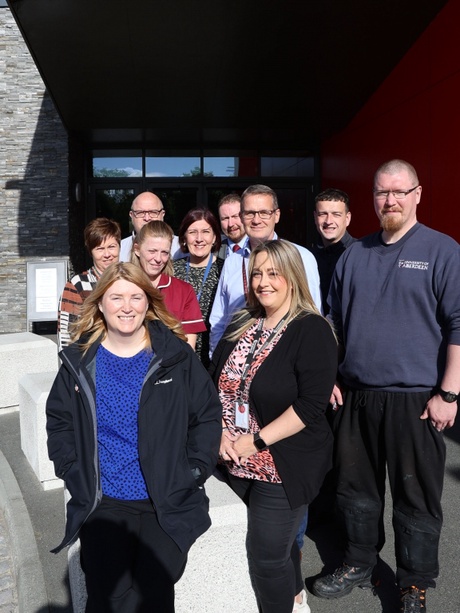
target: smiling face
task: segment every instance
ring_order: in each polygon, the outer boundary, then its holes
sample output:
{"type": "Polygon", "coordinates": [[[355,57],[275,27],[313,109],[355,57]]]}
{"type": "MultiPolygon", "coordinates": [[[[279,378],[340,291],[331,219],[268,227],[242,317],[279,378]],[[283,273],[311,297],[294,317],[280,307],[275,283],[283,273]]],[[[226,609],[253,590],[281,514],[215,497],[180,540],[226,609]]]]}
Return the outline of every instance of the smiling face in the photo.
{"type": "Polygon", "coordinates": [[[256,255],[251,278],[251,283],[252,289],[257,299],[265,310],[267,317],[281,319],[289,310],[291,304],[292,296],[291,289],[286,280],[273,265],[273,263],[266,252],[261,252],[256,255]]]}
{"type": "Polygon", "coordinates": [[[237,201],[233,201],[221,205],[219,209],[219,218],[222,231],[232,242],[237,243],[245,236],[245,230],[240,217],[240,203],[237,201]]]}
{"type": "Polygon", "coordinates": [[[160,237],[146,237],[140,246],[135,242],[133,247],[135,255],[139,258],[139,262],[144,271],[145,271],[155,287],[157,285],[161,274],[169,260],[170,256],[171,243],[168,239],[160,237]]]}
{"type": "Polygon", "coordinates": [[[190,256],[190,261],[197,264],[206,261],[210,253],[216,239],[216,237],[209,223],[203,219],[196,221],[190,225],[185,233],[185,240],[190,256]]]}
{"type": "Polygon", "coordinates": [[[316,208],[314,215],[316,226],[324,245],[327,246],[336,243],[342,239],[351,220],[351,212],[347,212],[345,203],[341,201],[323,201],[321,200],[316,203],[316,208]]]}
{"type": "Polygon", "coordinates": [[[374,207],[383,229],[383,238],[385,242],[394,242],[403,236],[417,221],[417,206],[421,198],[422,187],[420,185],[413,191],[401,199],[396,199],[392,192],[399,191],[407,191],[417,185],[416,179],[405,169],[402,169],[395,174],[381,173],[376,177],[374,188],[374,207]],[[390,192],[387,197],[380,197],[378,192],[386,191],[390,192]]]}
{"type": "Polygon", "coordinates": [[[94,266],[101,273],[106,270],[107,267],[114,263],[118,262],[119,258],[120,246],[117,240],[113,237],[107,237],[98,246],[91,250],[91,254],[94,266]]]}
{"type": "Polygon", "coordinates": [[[129,337],[139,335],[140,337],[145,334],[144,323],[145,317],[148,307],[148,301],[145,292],[135,284],[123,279],[114,282],[107,290],[103,296],[99,305],[99,309],[103,313],[106,324],[108,337],[129,337]]]}
{"type": "Polygon", "coordinates": [[[253,194],[245,196],[241,206],[242,221],[246,232],[253,247],[260,243],[273,239],[276,224],[279,220],[280,216],[280,210],[274,208],[273,196],[267,194],[253,194]],[[266,219],[262,219],[258,212],[269,212],[270,216],[266,219]]]}

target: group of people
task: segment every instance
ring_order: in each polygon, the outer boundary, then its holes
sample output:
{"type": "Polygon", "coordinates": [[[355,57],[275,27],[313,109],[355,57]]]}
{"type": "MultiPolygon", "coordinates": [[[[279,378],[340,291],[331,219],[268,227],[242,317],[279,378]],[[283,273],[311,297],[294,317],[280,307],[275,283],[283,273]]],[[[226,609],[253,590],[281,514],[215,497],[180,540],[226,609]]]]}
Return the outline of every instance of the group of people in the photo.
{"type": "Polygon", "coordinates": [[[204,482],[215,471],[246,504],[248,515],[247,554],[251,581],[260,613],[310,612],[300,567],[299,534],[305,531],[306,515],[334,461],[337,503],[347,538],[343,566],[313,582],[312,593],[321,598],[346,596],[355,586],[370,587],[384,539],[382,519],[387,471],[393,500],[397,582],[401,591],[401,612],[426,611],[425,589],[435,586],[439,538],[442,522],[441,497],[445,458],[444,429],[454,425],[460,382],[460,246],[452,239],[418,223],[416,214],[422,191],[415,169],[403,160],[391,160],[376,170],[372,196],[381,231],[356,241],[347,232],[351,217],[347,193],[336,189],[325,190],[316,197],[314,217],[320,240],[309,250],[278,237],[274,230],[281,214],[275,191],[264,185],[252,185],[240,196],[231,193],[219,203],[219,220],[206,208],[191,209],[182,221],[177,237],[164,221],[165,209],[156,195],[146,192],[135,198],[130,213],[134,233],[120,243],[120,226],[111,220],[95,219],[85,229],[85,242],[94,266],[68,283],[60,301],[59,338],[62,364],[47,401],[48,452],[69,492],[65,538],[56,551],[80,538],[82,564],[88,591],[87,611],[174,611],[174,585],[184,571],[189,547],[210,525],[204,482]]]}

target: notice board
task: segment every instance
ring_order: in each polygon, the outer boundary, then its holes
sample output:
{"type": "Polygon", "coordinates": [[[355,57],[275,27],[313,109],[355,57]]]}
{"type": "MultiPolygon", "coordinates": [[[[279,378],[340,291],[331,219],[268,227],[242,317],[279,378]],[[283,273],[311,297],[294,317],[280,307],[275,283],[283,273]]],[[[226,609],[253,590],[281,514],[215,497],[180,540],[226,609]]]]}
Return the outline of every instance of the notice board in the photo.
{"type": "Polygon", "coordinates": [[[67,260],[47,260],[27,262],[27,323],[39,321],[56,321],[58,313],[58,302],[67,280],[67,260]]]}

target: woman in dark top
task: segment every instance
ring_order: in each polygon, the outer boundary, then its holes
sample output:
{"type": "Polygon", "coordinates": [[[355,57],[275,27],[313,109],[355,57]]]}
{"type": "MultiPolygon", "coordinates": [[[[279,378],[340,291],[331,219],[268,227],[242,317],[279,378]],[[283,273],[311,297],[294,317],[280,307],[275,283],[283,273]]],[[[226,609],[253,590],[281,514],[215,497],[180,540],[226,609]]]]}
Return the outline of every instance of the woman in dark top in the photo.
{"type": "Polygon", "coordinates": [[[202,486],[215,467],[221,432],[221,406],[212,381],[187,343],[180,324],[165,308],[161,296],[141,269],[131,264],[119,263],[108,267],[84,303],[75,331],[77,341],[60,352],[62,364],[47,400],[48,449],[57,476],[63,479],[71,497],[67,507],[66,534],[55,552],[81,538],[81,565],[85,575],[88,598],[86,613],[105,613],[174,612],[174,585],[183,573],[190,545],[210,526],[208,501],[202,486]]]}
{"type": "Polygon", "coordinates": [[[220,454],[225,475],[230,485],[248,506],[248,527],[247,548],[250,573],[260,611],[264,613],[290,613],[294,611],[309,612],[301,575],[299,550],[295,536],[308,504],[316,497],[326,472],[331,468],[332,436],[325,414],[335,379],[337,366],[337,346],[331,327],[316,309],[310,294],[301,258],[296,248],[287,242],[279,240],[260,245],[252,252],[249,265],[250,281],[248,308],[238,313],[215,351],[211,368],[223,407],[223,429],[220,454]]]}
{"type": "Polygon", "coordinates": [[[197,296],[207,331],[197,334],[195,350],[202,363],[207,367],[209,366],[209,318],[224,260],[217,257],[221,244],[219,224],[212,212],[204,208],[196,208],[189,211],[184,218],[179,229],[179,241],[182,252],[188,255],[173,262],[174,276],[191,284],[197,296]]]}

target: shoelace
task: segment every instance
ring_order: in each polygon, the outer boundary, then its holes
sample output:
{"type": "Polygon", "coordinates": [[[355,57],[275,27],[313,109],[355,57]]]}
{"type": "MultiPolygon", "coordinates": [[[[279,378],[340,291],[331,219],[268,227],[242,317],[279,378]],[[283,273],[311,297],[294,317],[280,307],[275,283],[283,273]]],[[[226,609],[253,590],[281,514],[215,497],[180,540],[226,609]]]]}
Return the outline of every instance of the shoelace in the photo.
{"type": "Polygon", "coordinates": [[[424,613],[426,610],[425,604],[426,590],[424,589],[420,589],[415,586],[412,586],[406,590],[402,591],[401,598],[402,605],[401,609],[401,613],[424,613]]]}

